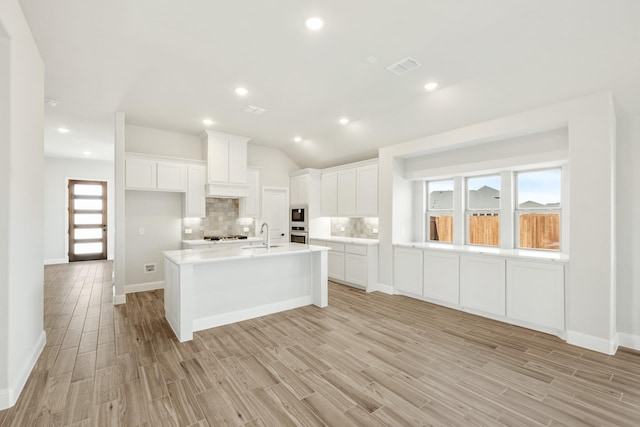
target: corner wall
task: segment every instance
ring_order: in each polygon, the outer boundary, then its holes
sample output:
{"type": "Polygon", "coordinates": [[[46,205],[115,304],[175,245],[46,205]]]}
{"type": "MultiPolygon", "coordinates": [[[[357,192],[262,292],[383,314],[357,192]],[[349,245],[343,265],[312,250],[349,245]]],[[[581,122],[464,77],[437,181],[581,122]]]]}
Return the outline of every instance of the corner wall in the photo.
{"type": "Polygon", "coordinates": [[[45,343],[45,333],[43,327],[43,179],[44,153],[43,149],[44,97],[44,65],[17,0],[0,1],[0,136],[2,140],[0,147],[1,176],[0,183],[0,303],[0,404],[0,410],[14,405],[45,343]]]}

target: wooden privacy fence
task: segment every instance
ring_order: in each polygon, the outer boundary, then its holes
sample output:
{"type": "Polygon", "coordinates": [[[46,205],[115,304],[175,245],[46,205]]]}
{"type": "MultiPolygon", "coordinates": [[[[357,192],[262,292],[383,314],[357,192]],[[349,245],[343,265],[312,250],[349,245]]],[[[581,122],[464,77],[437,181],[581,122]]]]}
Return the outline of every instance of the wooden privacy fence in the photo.
{"type": "MultiPolygon", "coordinates": [[[[560,220],[558,213],[532,213],[519,215],[520,229],[519,236],[520,248],[559,250],[560,220]]],[[[485,215],[469,216],[469,244],[499,246],[499,216],[485,215]]],[[[430,240],[434,241],[453,242],[453,216],[430,216],[430,240]]]]}

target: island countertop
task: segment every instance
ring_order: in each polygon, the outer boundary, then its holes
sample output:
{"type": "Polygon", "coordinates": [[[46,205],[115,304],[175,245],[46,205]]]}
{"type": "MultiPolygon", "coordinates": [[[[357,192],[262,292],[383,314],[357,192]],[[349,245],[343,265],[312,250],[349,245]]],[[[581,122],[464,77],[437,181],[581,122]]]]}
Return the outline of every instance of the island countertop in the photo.
{"type": "Polygon", "coordinates": [[[255,257],[259,257],[280,256],[297,253],[326,251],[330,248],[325,247],[295,243],[285,243],[281,244],[274,244],[268,249],[262,246],[232,247],[221,247],[197,249],[176,250],[163,252],[166,258],[178,265],[226,261],[234,259],[243,259],[255,257]]]}

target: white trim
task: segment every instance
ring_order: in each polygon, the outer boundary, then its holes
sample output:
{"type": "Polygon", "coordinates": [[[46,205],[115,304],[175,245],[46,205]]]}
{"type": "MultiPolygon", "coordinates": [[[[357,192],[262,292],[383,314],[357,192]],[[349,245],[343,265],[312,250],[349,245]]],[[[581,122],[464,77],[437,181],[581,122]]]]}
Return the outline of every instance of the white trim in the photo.
{"type": "Polygon", "coordinates": [[[30,355],[26,360],[26,362],[19,371],[14,383],[7,388],[0,390],[0,411],[14,406],[18,399],[46,343],[46,333],[43,329],[30,355]]]}
{"type": "Polygon", "coordinates": [[[636,335],[625,333],[619,333],[617,334],[619,346],[635,350],[640,350],[640,335],[636,335]]]}
{"type": "Polygon", "coordinates": [[[140,292],[150,291],[160,289],[164,289],[164,281],[158,281],[154,282],[148,282],[135,284],[125,285],[125,294],[140,292]]]}
{"type": "Polygon", "coordinates": [[[67,264],[65,263],[68,263],[68,259],[66,258],[60,258],[58,259],[45,259],[44,261],[44,265],[67,264]]]}
{"type": "Polygon", "coordinates": [[[372,289],[367,289],[366,291],[367,293],[377,291],[390,295],[395,295],[394,289],[393,286],[385,285],[381,283],[378,282],[372,289]]]}
{"type": "Polygon", "coordinates": [[[618,337],[617,335],[611,340],[582,333],[568,330],[567,333],[567,343],[584,348],[606,354],[611,355],[616,353],[618,346],[618,337]]]}
{"type": "Polygon", "coordinates": [[[193,332],[242,321],[301,307],[313,304],[313,296],[307,296],[296,298],[275,303],[267,304],[242,310],[196,319],[193,322],[193,332]]]}

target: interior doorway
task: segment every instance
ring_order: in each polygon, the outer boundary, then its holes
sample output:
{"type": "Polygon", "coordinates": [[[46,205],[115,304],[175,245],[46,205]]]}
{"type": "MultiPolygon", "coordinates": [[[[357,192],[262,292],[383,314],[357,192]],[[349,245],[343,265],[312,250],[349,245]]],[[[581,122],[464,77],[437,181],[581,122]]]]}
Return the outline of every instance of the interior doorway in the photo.
{"type": "Polygon", "coordinates": [[[69,261],[103,260],[107,258],[107,182],[100,181],[68,180],[68,222],[69,226],[68,235],[69,239],[68,250],[69,261]]]}
{"type": "MultiPolygon", "coordinates": [[[[285,243],[289,241],[289,217],[288,213],[289,207],[289,195],[288,188],[284,187],[263,187],[262,194],[262,220],[268,224],[269,228],[270,239],[272,243],[285,243]]],[[[257,224],[257,232],[259,233],[261,224],[257,224]]]]}

